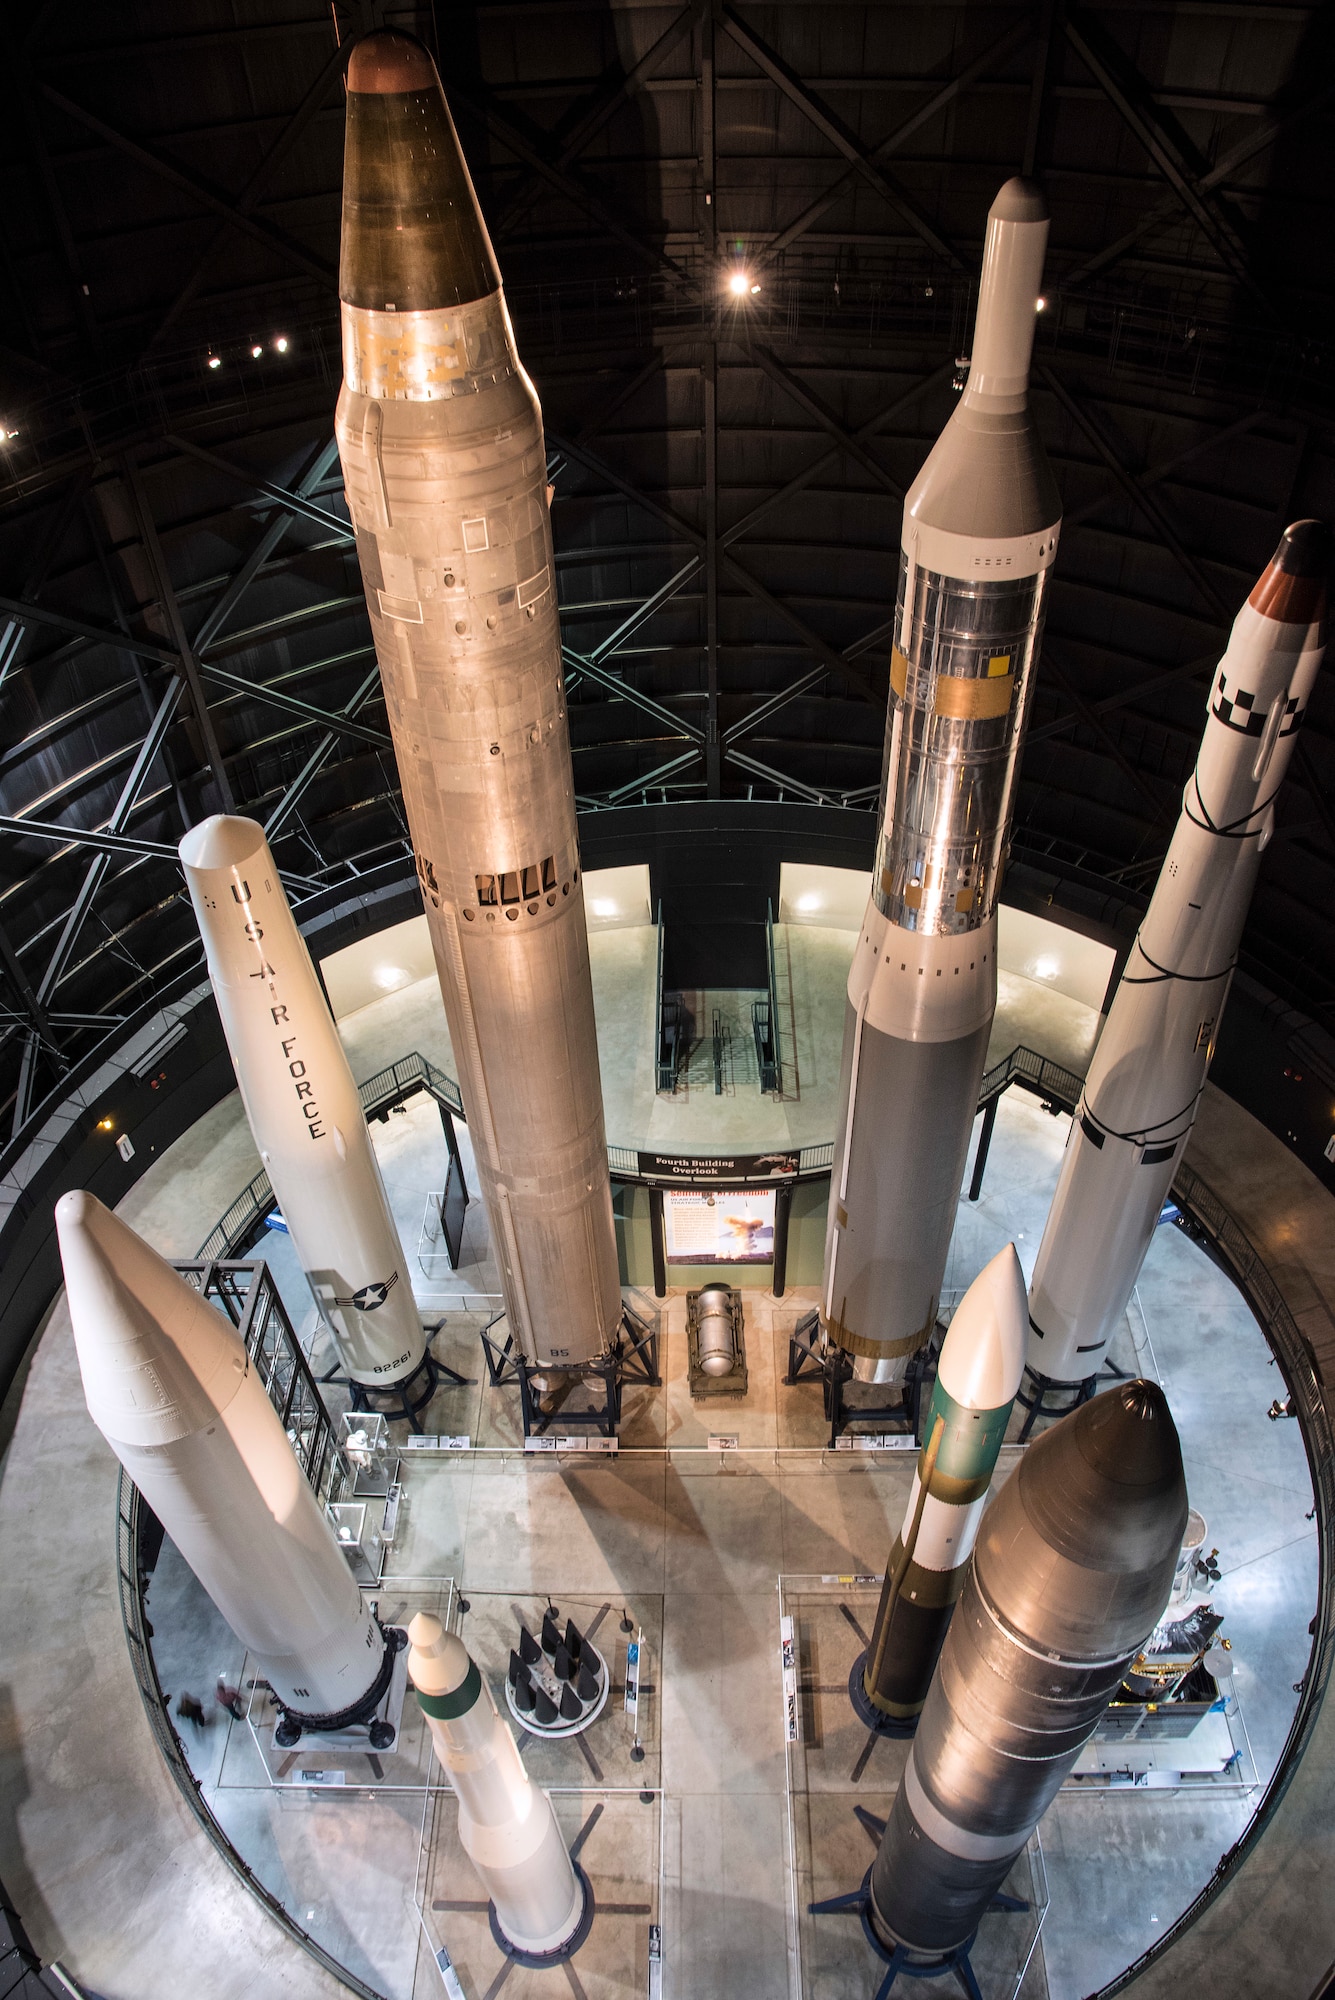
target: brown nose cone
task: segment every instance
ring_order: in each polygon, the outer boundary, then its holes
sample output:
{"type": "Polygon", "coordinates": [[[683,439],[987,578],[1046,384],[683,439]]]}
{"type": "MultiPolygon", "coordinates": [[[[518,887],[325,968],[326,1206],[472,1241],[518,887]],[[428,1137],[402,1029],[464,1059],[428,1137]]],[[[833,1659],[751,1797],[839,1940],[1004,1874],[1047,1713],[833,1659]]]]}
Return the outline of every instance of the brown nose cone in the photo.
{"type": "Polygon", "coordinates": [[[1331,554],[1331,534],[1326,522],[1306,518],[1290,525],[1285,531],[1275,555],[1249,596],[1249,604],[1263,615],[1281,622],[1309,626],[1321,617],[1325,607],[1326,583],[1331,554]]]}
{"type": "Polygon", "coordinates": [[[348,90],[366,94],[383,95],[427,90],[439,87],[435,67],[429,52],[414,38],[390,30],[368,34],[355,46],[348,63],[347,82],[348,90]]]}

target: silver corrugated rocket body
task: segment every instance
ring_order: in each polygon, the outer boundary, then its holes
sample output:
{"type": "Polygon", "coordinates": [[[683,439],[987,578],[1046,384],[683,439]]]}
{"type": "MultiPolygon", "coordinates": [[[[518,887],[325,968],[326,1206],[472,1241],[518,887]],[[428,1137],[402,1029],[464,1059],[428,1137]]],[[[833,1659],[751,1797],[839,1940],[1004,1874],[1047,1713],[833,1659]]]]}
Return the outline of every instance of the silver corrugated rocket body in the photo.
{"type": "Polygon", "coordinates": [[[1126,1308],[1191,1130],[1209,1067],[1260,860],[1274,826],[1274,804],[1325,648],[1325,586],[1330,557],[1330,531],[1317,520],[1292,524],[1237,618],[1211,687],[1202,746],[1158,882],[1111,1005],[1074,1119],[1030,1287],[1029,1371],[1055,1385],[1077,1385],[1095,1376],[1126,1308]]]}
{"type": "Polygon", "coordinates": [[[408,1666],[439,1760],[459,1800],[459,1838],[493,1903],[497,1922],[506,1940],[523,1952],[543,1957],[568,1947],[585,1918],[586,1896],[557,1824],[549,1796],[529,1780],[515,1741],[461,1639],[445,1631],[435,1615],[422,1613],[410,1622],[408,1666]]]}
{"type": "Polygon", "coordinates": [[[1015,1246],[1010,1244],[984,1267],[955,1311],[942,1346],[919,1459],[901,1530],[893,1547],[864,1667],[863,1692],[873,1712],[906,1725],[922,1709],[955,1603],[959,1597],[1023,1369],[1027,1326],[1025,1286],[1015,1246]]]}
{"type": "Polygon", "coordinates": [[[842,1079],[843,1118],[835,1150],[821,1315],[827,1338],[853,1357],[858,1378],[894,1384],[933,1329],[996,997],[996,905],[1006,852],[1014,785],[1060,521],[1060,502],[1028,405],[1027,386],[1048,222],[1045,204],[1031,184],[1014,179],[1002,189],[990,213],[971,368],[965,393],[908,495],[905,507],[884,767],[885,797],[871,894],[849,977],[842,1079]]]}
{"type": "Polygon", "coordinates": [[[297,930],[261,826],[245,817],[215,816],[194,827],[180,843],[180,857],[205,946],[210,976],[249,1124],[301,1264],[344,1368],[357,1383],[384,1386],[408,1379],[421,1364],[426,1342],[407,1263],[387,1199],[348,1060],[304,941],[297,930]]]}
{"type": "Polygon", "coordinates": [[[181,1554],[290,1714],[306,1725],[324,1725],[367,1703],[388,1680],[389,1648],[361,1595],[281,1424],[232,1326],[164,1260],[93,1196],[76,1190],[60,1198],[56,1218],[74,1337],[90,1415],[181,1554]]]}
{"type": "Polygon", "coordinates": [[[481,1187],[497,1249],[508,1318],[529,1361],[559,1367],[597,1359],[617,1336],[621,1307],[563,683],[541,413],[517,354],[497,268],[430,55],[408,36],[376,32],[358,44],[349,62],[341,279],[344,377],[335,426],[404,798],[481,1187]]]}
{"type": "Polygon", "coordinates": [[[965,1946],[1167,1602],[1188,1510],[1178,1435],[1158,1385],[1137,1380],[1087,1403],[1034,1442],[984,1515],[965,1589],[955,1612],[871,1876],[869,1918],[885,1945],[903,1945],[927,1962],[965,1946]]]}

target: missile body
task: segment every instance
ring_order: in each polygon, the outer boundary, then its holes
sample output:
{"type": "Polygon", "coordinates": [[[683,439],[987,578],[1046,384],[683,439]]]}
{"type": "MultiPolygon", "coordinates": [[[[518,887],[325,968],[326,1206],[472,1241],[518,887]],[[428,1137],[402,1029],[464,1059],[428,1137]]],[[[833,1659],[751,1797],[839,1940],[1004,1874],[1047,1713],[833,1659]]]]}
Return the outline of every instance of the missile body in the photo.
{"type": "Polygon", "coordinates": [[[877,1617],[863,1665],[863,1692],[873,1714],[906,1724],[921,1711],[954,1606],[962,1589],[994,1469],[1023,1370],[1027,1324],[1025,1287],[1015,1246],[1010,1244],[979,1273],[955,1312],[943,1343],[920,1456],[901,1531],[891,1552],[877,1617]]]}
{"type": "Polygon", "coordinates": [[[1158,1385],[1137,1380],[1087,1403],[1034,1442],[985,1515],[965,1589],[955,1612],[871,1876],[869,1916],[882,1941],[931,1958],[964,1946],[1095,1726],[1125,1669],[1156,1623],[1168,1598],[1188,1507],[1178,1436],[1158,1385]]]}
{"type": "Polygon", "coordinates": [[[272,1405],[230,1323],[125,1224],[88,1193],[73,1190],[56,1205],[56,1221],[75,1341],[90,1415],[185,1560],[273,1689],[294,1724],[325,1729],[354,1721],[373,1710],[388,1684],[393,1650],[367,1608],[272,1405]]]}
{"type": "Polygon", "coordinates": [[[412,1375],[423,1360],[425,1335],[349,1064],[304,942],[296,927],[261,827],[245,817],[215,816],[194,827],[180,843],[181,860],[207,954],[209,972],[249,1124],[322,1318],[352,1381],[368,1385],[391,1385],[412,1375]]]}
{"type": "Polygon", "coordinates": [[[460,1840],[491,1900],[502,1937],[519,1951],[540,1958],[568,1952],[586,1920],[587,1890],[567,1851],[548,1795],[529,1780],[513,1737],[460,1638],[445,1631],[435,1615],[419,1612],[409,1625],[409,1671],[441,1764],[458,1798],[460,1840]]]}
{"type": "Polygon", "coordinates": [[[894,1384],[933,1329],[996,997],[996,905],[1006,852],[1014,784],[1060,521],[1060,502],[1027,403],[1027,384],[1047,228],[1047,209],[1031,184],[1014,179],[1002,189],[990,213],[971,368],[965,393],[906,498],[883,775],[884,800],[872,889],[848,983],[842,1078],[843,1119],[835,1149],[821,1317],[827,1339],[851,1356],[857,1378],[894,1384]]]}
{"type": "Polygon", "coordinates": [[[1318,521],[1293,524],[1237,618],[1212,684],[1200,753],[1157,885],[1108,1014],[1071,1128],[1030,1291],[1029,1371],[1052,1384],[1077,1385],[1095,1376],[1130,1297],[1191,1130],[1211,1059],[1258,867],[1274,825],[1274,805],[1324,650],[1325,581],[1330,551],[1330,531],[1318,521]]]}
{"type": "Polygon", "coordinates": [[[519,359],[495,261],[432,60],[411,37],[380,31],[360,41],[349,62],[341,279],[345,374],[335,427],[420,881],[481,1185],[498,1252],[508,1320],[528,1361],[559,1367],[597,1359],[618,1334],[621,1307],[563,684],[541,412],[519,359]]]}

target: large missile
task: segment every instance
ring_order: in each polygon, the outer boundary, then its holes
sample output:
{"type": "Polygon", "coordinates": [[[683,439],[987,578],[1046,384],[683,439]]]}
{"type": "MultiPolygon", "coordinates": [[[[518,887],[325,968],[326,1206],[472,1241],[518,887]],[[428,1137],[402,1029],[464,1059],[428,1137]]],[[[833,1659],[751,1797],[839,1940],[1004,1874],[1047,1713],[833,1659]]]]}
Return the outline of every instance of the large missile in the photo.
{"type": "Polygon", "coordinates": [[[1031,1281],[1028,1369],[1041,1386],[1092,1383],[1129,1300],[1190,1133],[1211,1060],[1259,864],[1274,827],[1274,799],[1288,766],[1325,646],[1324,617],[1331,534],[1321,521],[1305,520],[1290,526],[1238,616],[1211,686],[1200,753],[1158,881],[1108,1014],[1074,1119],[1031,1281]]]}
{"type": "Polygon", "coordinates": [[[548,1795],[529,1780],[514,1739],[461,1639],[447,1632],[434,1614],[418,1613],[409,1626],[408,1668],[439,1760],[459,1800],[459,1839],[489,1895],[504,1942],[521,1961],[551,1961],[570,1955],[592,1918],[587,1882],[571,1861],[548,1795]]]}
{"type": "Polygon", "coordinates": [[[216,815],[195,826],[179,844],[181,861],[206,950],[209,972],[248,1121],[313,1296],[348,1375],[357,1384],[388,1386],[412,1377],[424,1359],[425,1335],[351,1070],[304,941],[297,929],[261,826],[249,818],[216,815]]]}
{"type": "Polygon", "coordinates": [[[285,1709],[280,1741],[294,1742],[303,1729],[328,1730],[370,1718],[390,1685],[394,1648],[364,1604],[352,1574],[240,1339],[227,1320],[123,1222],[85,1191],[63,1195],[55,1210],[68,1302],[88,1409],[93,1421],[285,1709]]]}
{"type": "Polygon", "coordinates": [[[411,36],[370,33],[349,58],[341,269],[344,375],[335,428],[413,844],[481,1187],[496,1243],[508,1321],[527,1360],[560,1368],[597,1359],[617,1337],[621,1307],[564,694],[541,412],[518,357],[497,266],[431,57],[411,36]]]}
{"type": "Polygon", "coordinates": [[[825,1257],[821,1320],[828,1340],[851,1356],[858,1379],[897,1384],[933,1328],[996,999],[996,906],[1007,847],[1013,790],[1060,522],[1059,498],[1028,406],[1027,386],[1048,222],[1044,201],[1032,184],[1017,178],[1004,185],[990,211],[971,366],[965,393],[906,498],[883,776],[885,795],[872,888],[848,983],[841,1092],[843,1115],[836,1147],[825,1257]]]}
{"type": "Polygon", "coordinates": [[[952,1612],[961,1590],[1024,1365],[1027,1318],[1025,1286],[1015,1246],[1009,1243],[979,1274],[954,1313],[942,1347],[919,1460],[902,1527],[892,1550],[870,1643],[861,1661],[861,1706],[868,1718],[908,1726],[922,1709],[952,1612]]]}
{"type": "Polygon", "coordinates": [[[1179,1439],[1158,1385],[1135,1380],[1089,1402],[1033,1443],[984,1516],[966,1587],[956,1610],[871,1875],[868,1915],[880,1940],[931,1961],[964,1947],[1091,1733],[1128,1665],[1154,1627],[1168,1599],[1188,1510],[1179,1439]]]}

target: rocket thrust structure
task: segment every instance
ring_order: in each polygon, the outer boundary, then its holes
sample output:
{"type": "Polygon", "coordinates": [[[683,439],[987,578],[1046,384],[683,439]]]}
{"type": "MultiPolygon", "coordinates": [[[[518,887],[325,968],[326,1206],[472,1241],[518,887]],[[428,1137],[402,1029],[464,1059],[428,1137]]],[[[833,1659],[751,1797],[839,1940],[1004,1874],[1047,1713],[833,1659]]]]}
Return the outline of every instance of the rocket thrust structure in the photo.
{"type": "Polygon", "coordinates": [[[1159,878],[1098,1042],[1072,1126],[1033,1274],[1028,1369],[1041,1385],[1080,1385],[1096,1377],[1111,1336],[1122,1319],[1190,1133],[1211,1060],[1259,864],[1274,827],[1274,806],[1323,654],[1326,583],[1332,537],[1324,523],[1305,519],[1290,526],[1238,616],[1212,683],[1201,750],[1159,878]]]}
{"type": "Polygon", "coordinates": [[[409,1626],[408,1668],[439,1760],[459,1800],[459,1839],[489,1895],[503,1940],[521,1960],[554,1960],[567,1955],[579,1941],[592,1915],[587,1883],[571,1861],[548,1794],[530,1782],[512,1735],[462,1640],[446,1631],[434,1614],[418,1613],[409,1626]]]}
{"type": "Polygon", "coordinates": [[[979,1274],[954,1313],[942,1347],[919,1460],[902,1527],[892,1550],[870,1643],[861,1661],[862,1695],[873,1716],[908,1726],[921,1711],[954,1607],[961,1591],[1024,1364],[1027,1318],[1025,1286],[1015,1246],[1009,1243],[979,1274]]]}
{"type": "Polygon", "coordinates": [[[247,817],[213,816],[191,829],[179,845],[181,861],[206,950],[209,972],[248,1121],[313,1296],[347,1374],[357,1384],[385,1387],[410,1379],[423,1362],[426,1338],[352,1073],[308,952],[293,918],[262,828],[247,817]]]}
{"type": "Polygon", "coordinates": [[[341,1728],[372,1716],[389,1688],[395,1647],[369,1610],[239,1337],[225,1318],[132,1230],[86,1191],[64,1194],[55,1209],[68,1301],[87,1404],[94,1422],[195,1575],[274,1691],[285,1712],[279,1740],[294,1742],[303,1729],[341,1728]]]}
{"type": "Polygon", "coordinates": [[[1188,1511],[1179,1440],[1162,1391],[1147,1381],[1132,1381],[1087,1403],[1033,1443],[983,1518],[973,1559],[871,1874],[868,1917],[879,1939],[930,1964],[968,1945],[986,1909],[1088,1739],[1130,1662],[1152,1631],[1167,1602],[1188,1511]]]}
{"type": "Polygon", "coordinates": [[[1043,197],[1029,182],[1014,178],[1000,190],[989,215],[971,368],[964,394],[906,498],[883,775],[884,797],[872,889],[848,982],[841,1092],[844,1111],[836,1146],[824,1268],[822,1322],[827,1339],[852,1357],[857,1379],[895,1384],[933,1329],[996,998],[996,906],[1007,847],[1013,792],[1060,522],[1060,501],[1028,406],[1027,387],[1048,223],[1043,197]]]}
{"type": "Polygon", "coordinates": [[[508,1320],[527,1361],[561,1369],[598,1359],[618,1336],[621,1307],[564,694],[541,412],[518,355],[496,263],[431,56],[412,37],[384,30],[360,40],[349,61],[341,275],[344,375],[335,428],[417,865],[478,1172],[498,1254],[508,1320]]]}

